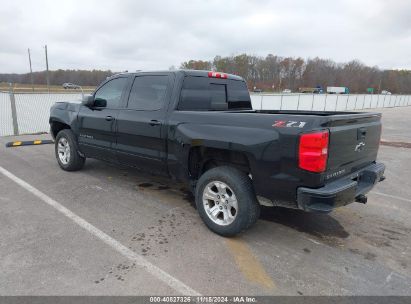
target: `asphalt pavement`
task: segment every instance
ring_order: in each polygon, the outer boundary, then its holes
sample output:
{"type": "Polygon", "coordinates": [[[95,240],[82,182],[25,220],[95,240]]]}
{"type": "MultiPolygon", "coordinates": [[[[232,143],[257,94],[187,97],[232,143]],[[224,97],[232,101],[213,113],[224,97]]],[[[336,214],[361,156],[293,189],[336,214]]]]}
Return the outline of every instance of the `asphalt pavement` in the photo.
{"type": "MultiPolygon", "coordinates": [[[[264,208],[260,220],[248,231],[235,238],[224,238],[210,232],[201,221],[194,207],[194,202],[185,185],[127,168],[120,167],[95,160],[87,160],[84,170],[77,172],[64,172],[56,164],[53,145],[28,146],[12,148],[5,148],[5,142],[17,140],[49,139],[48,135],[0,137],[0,211],[0,295],[175,295],[185,293],[211,295],[411,295],[411,215],[410,148],[381,145],[378,159],[387,165],[386,180],[373,190],[366,205],[355,203],[325,215],[278,208],[264,208]]],[[[411,107],[375,110],[383,113],[383,141],[411,143],[411,107]]]]}

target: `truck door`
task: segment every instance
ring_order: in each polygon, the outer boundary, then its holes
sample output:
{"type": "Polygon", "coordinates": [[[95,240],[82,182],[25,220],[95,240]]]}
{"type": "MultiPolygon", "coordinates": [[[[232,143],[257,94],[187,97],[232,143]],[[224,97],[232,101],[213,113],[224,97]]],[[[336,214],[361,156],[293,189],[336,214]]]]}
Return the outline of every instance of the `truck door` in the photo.
{"type": "Polygon", "coordinates": [[[94,106],[90,107],[82,106],[78,114],[79,130],[78,142],[81,151],[88,157],[96,158],[111,161],[116,161],[116,156],[114,151],[115,135],[115,125],[121,103],[126,91],[124,90],[126,86],[128,78],[126,76],[111,79],[104,83],[94,94],[94,106]]]}
{"type": "Polygon", "coordinates": [[[135,76],[127,102],[126,108],[120,110],[117,122],[116,149],[118,161],[123,164],[133,166],[141,169],[159,174],[166,174],[166,138],[167,138],[165,122],[168,102],[171,94],[171,75],[164,73],[157,73],[155,74],[142,74],[135,76]]]}

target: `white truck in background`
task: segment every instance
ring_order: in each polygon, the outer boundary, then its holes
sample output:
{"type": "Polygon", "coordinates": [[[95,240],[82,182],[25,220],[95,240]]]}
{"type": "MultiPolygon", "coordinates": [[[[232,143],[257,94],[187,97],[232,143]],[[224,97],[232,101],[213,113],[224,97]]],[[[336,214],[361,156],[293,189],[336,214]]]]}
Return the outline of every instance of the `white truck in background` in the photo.
{"type": "Polygon", "coordinates": [[[330,94],[347,94],[349,93],[349,89],[346,87],[327,87],[327,93],[330,94]]]}

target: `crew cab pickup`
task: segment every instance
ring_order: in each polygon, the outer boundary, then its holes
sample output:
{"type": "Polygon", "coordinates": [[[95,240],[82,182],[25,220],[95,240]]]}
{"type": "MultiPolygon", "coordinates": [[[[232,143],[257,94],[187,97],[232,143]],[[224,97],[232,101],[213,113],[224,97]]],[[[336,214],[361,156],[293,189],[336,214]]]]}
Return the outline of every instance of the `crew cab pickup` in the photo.
{"type": "Polygon", "coordinates": [[[87,157],[138,168],[187,182],[194,194],[198,211],[202,219],[211,230],[221,235],[228,236],[234,235],[250,227],[259,217],[261,205],[300,209],[311,212],[327,212],[355,201],[365,203],[367,194],[375,184],[384,179],[384,164],[376,162],[381,132],[381,114],[375,113],[297,111],[253,111],[246,82],[239,76],[216,72],[180,71],[127,73],[115,75],[102,83],[93,94],[84,97],[82,103],[59,102],[52,106],[50,117],[51,133],[55,140],[55,151],[57,162],[63,170],[72,171],[81,169],[87,157]]]}

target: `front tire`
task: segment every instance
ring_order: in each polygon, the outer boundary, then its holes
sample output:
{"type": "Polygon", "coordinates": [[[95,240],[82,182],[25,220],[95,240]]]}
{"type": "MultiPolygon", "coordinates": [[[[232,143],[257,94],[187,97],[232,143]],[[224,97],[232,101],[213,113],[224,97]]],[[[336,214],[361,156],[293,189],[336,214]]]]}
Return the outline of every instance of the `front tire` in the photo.
{"type": "Polygon", "coordinates": [[[69,129],[63,129],[57,134],[55,142],[55,153],[57,161],[59,165],[63,170],[68,171],[75,171],[79,170],[83,167],[85,162],[85,158],[80,155],[78,149],[77,141],[73,132],[69,129]]]}
{"type": "Polygon", "coordinates": [[[260,214],[260,206],[256,198],[250,178],[246,174],[235,168],[227,166],[221,166],[209,170],[204,173],[197,182],[196,193],[196,201],[197,209],[202,219],[209,229],[218,234],[224,236],[233,236],[247,229],[256,222],[260,214]]]}

